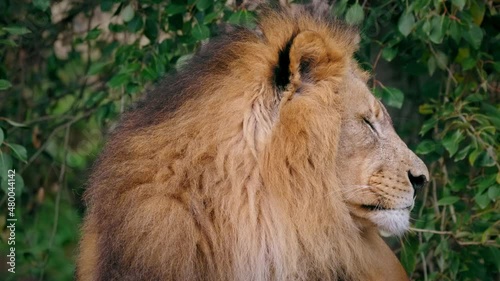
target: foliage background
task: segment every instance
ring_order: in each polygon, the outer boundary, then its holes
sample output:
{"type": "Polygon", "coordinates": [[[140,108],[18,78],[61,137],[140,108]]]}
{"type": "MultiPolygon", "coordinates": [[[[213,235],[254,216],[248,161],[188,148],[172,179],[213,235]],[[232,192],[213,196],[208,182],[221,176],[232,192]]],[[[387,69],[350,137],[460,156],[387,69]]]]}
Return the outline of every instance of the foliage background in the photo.
{"type": "MultiPolygon", "coordinates": [[[[173,71],[188,59],[191,53],[227,23],[252,27],[254,18],[253,6],[244,1],[206,0],[107,0],[99,1],[1,0],[0,5],[0,234],[0,275],[12,280],[72,280],[74,272],[74,263],[81,219],[84,209],[80,200],[89,167],[102,146],[103,136],[115,123],[119,114],[147,88],[169,71],[173,71]],[[16,215],[18,219],[16,233],[16,275],[5,273],[8,231],[5,227],[7,215],[7,171],[10,167],[16,169],[16,215]]],[[[498,280],[500,268],[499,210],[500,180],[499,148],[500,110],[500,2],[467,0],[365,1],[340,0],[333,5],[331,12],[352,24],[359,25],[363,35],[358,57],[363,66],[374,73],[369,85],[390,109],[397,130],[402,137],[427,163],[432,173],[431,183],[417,196],[417,205],[413,212],[412,231],[403,238],[389,240],[413,280],[498,280]]]]}

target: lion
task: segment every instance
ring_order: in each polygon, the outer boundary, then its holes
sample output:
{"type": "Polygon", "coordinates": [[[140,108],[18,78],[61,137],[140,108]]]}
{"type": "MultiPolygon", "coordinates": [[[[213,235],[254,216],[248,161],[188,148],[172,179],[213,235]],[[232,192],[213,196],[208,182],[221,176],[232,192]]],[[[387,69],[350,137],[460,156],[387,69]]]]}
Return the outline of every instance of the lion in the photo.
{"type": "Polygon", "coordinates": [[[319,18],[309,13],[274,10],[263,13],[255,30],[238,28],[209,42],[182,70],[165,78],[134,107],[125,113],[116,129],[111,133],[103,151],[93,168],[84,197],[87,206],[76,273],[79,280],[407,280],[408,276],[396,257],[378,234],[380,230],[399,236],[409,228],[409,215],[414,203],[415,190],[422,187],[429,177],[425,164],[403,143],[394,130],[388,112],[367,87],[368,74],[361,70],[353,56],[358,47],[359,37],[356,29],[334,19],[319,18]]]}

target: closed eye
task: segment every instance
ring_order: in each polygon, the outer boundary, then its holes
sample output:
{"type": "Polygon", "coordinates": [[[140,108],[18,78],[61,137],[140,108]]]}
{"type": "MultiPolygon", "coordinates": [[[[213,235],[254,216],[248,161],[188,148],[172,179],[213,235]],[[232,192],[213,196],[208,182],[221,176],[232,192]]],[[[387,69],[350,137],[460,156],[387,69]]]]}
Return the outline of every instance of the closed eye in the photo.
{"type": "Polygon", "coordinates": [[[363,117],[363,120],[366,125],[368,125],[371,130],[376,134],[378,134],[378,133],[374,126],[368,119],[369,118],[363,117]]]}

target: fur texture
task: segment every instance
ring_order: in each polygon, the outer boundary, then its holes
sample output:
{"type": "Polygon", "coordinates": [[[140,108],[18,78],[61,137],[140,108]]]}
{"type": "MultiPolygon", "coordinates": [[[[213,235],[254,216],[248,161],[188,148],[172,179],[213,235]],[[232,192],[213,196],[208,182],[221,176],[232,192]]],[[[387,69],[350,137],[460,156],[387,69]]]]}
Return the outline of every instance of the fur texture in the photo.
{"type": "MultiPolygon", "coordinates": [[[[347,196],[350,184],[369,184],[350,175],[348,157],[358,144],[361,148],[368,132],[364,130],[358,136],[344,132],[352,117],[359,119],[357,108],[382,107],[370,94],[363,80],[365,75],[351,58],[359,40],[356,30],[335,21],[318,20],[306,13],[267,11],[260,21],[258,32],[239,29],[210,43],[179,73],[166,78],[133,109],[124,115],[117,129],[112,133],[104,150],[93,170],[85,196],[88,208],[83,229],[77,276],[79,280],[380,280],[399,280],[408,278],[396,258],[377,234],[377,222],[370,219],[368,210],[355,212],[374,201],[360,203],[347,196]],[[349,96],[357,91],[363,94],[356,101],[366,106],[348,105],[349,96]],[[337,151],[348,142],[354,147],[337,151]]],[[[407,179],[405,189],[413,191],[407,179]]],[[[368,153],[362,161],[370,162],[368,153]]]]}

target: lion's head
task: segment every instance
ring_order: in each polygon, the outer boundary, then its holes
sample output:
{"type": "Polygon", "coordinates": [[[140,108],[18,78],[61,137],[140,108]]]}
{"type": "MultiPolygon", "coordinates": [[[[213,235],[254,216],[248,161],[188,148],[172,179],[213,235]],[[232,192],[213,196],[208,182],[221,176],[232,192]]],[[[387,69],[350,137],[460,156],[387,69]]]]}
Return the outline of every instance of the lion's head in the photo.
{"type": "Polygon", "coordinates": [[[337,161],[338,172],[345,201],[347,202],[353,215],[358,218],[370,221],[386,232],[393,234],[401,234],[409,228],[409,215],[414,203],[415,192],[426,184],[429,178],[428,171],[424,163],[409,149],[396,133],[393,127],[391,118],[384,106],[371,94],[366,85],[363,72],[353,71],[347,75],[349,83],[345,83],[342,93],[344,107],[337,161]]]}
{"type": "MultiPolygon", "coordinates": [[[[309,160],[309,165],[314,165],[314,150],[321,151],[323,156],[333,152],[336,174],[343,199],[355,220],[362,225],[373,224],[386,233],[400,235],[409,228],[409,215],[414,203],[415,191],[424,186],[429,178],[428,171],[424,163],[407,147],[394,130],[391,118],[382,103],[374,97],[367,86],[368,74],[359,68],[358,63],[350,58],[356,49],[359,38],[354,31],[338,22],[328,24],[308,21],[300,18],[288,42],[281,51],[282,56],[289,58],[282,67],[283,60],[278,60],[278,68],[287,70],[286,74],[275,72],[275,82],[278,86],[283,83],[281,91],[283,97],[279,102],[278,120],[272,126],[279,128],[283,123],[287,123],[287,134],[294,135],[294,143],[303,142],[305,149],[284,152],[289,154],[287,161],[296,157],[309,160]],[[330,134],[325,136],[315,130],[323,130],[330,134]],[[302,140],[301,135],[307,136],[302,140]]],[[[267,38],[274,38],[278,35],[267,29],[267,38]]],[[[270,132],[271,139],[281,132],[275,128],[274,136],[270,132]]]]}
{"type": "Polygon", "coordinates": [[[239,29],[209,43],[179,73],[168,76],[135,107],[126,113],[110,138],[92,173],[85,196],[88,206],[82,238],[78,277],[82,280],[328,280],[402,280],[406,274],[390,250],[379,237],[375,226],[398,235],[408,227],[409,212],[413,204],[414,189],[424,184],[428,177],[426,167],[399,139],[383,106],[368,90],[364,73],[353,59],[359,39],[356,30],[336,20],[322,20],[303,12],[270,11],[260,19],[258,30],[239,29]]]}

